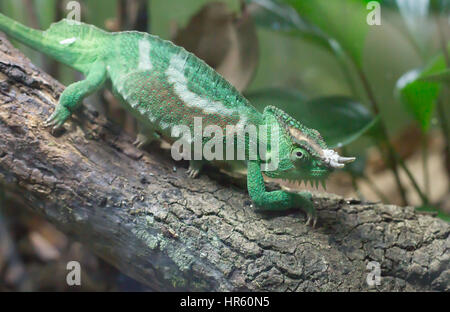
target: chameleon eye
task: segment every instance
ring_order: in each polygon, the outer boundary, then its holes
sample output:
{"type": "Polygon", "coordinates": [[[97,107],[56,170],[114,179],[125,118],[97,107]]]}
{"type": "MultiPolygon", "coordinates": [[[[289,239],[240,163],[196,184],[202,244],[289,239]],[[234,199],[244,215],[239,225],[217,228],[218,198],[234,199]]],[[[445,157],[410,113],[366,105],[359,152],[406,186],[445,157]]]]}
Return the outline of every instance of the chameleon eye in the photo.
{"type": "Polygon", "coordinates": [[[306,152],[299,148],[296,149],[292,152],[291,157],[292,161],[298,161],[296,160],[304,159],[306,154],[304,153],[306,152]]]}

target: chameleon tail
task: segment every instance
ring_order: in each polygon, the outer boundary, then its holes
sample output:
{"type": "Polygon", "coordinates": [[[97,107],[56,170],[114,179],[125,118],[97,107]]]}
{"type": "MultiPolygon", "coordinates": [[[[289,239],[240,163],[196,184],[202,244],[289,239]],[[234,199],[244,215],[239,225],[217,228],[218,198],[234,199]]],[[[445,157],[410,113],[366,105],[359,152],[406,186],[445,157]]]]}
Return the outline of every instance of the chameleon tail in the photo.
{"type": "Polygon", "coordinates": [[[0,31],[4,32],[8,35],[17,40],[36,50],[43,52],[47,49],[48,51],[48,45],[45,44],[45,40],[43,32],[39,30],[37,30],[27,27],[20,23],[0,13],[0,31]]]}

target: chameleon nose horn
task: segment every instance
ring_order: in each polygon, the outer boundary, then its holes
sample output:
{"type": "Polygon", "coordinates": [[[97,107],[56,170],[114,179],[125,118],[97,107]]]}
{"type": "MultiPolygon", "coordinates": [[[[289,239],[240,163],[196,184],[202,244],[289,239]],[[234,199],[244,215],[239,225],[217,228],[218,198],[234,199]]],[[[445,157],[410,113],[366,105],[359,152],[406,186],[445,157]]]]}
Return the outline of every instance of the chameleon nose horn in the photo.
{"type": "Polygon", "coordinates": [[[339,156],[338,161],[339,164],[347,164],[355,161],[357,159],[354,157],[343,157],[339,156]]]}
{"type": "Polygon", "coordinates": [[[323,151],[323,161],[329,166],[333,168],[342,168],[346,165],[345,164],[353,162],[357,158],[353,157],[343,157],[333,150],[329,149],[327,149],[323,151]]]}

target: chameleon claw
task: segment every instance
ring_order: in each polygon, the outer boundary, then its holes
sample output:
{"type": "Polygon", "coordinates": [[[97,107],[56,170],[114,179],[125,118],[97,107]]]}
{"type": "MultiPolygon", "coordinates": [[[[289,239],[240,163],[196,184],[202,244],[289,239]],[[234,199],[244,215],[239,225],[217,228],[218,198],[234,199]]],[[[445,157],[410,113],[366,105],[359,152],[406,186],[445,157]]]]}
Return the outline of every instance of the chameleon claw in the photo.
{"type": "Polygon", "coordinates": [[[146,145],[152,142],[152,139],[145,135],[146,134],[139,133],[137,136],[136,140],[133,143],[134,146],[140,149],[144,147],[146,145]]]}
{"type": "Polygon", "coordinates": [[[52,127],[51,129],[51,133],[53,134],[60,130],[62,127],[64,122],[59,122],[56,117],[56,116],[52,114],[44,123],[44,127],[52,127]]]}
{"type": "Polygon", "coordinates": [[[53,114],[44,122],[44,126],[47,127],[53,127],[53,130],[57,130],[57,129],[61,128],[64,122],[58,121],[57,116],[53,114]]]}
{"type": "Polygon", "coordinates": [[[67,108],[60,108],[56,107],[55,110],[50,116],[44,123],[45,128],[46,127],[53,127],[53,130],[56,130],[61,129],[66,120],[70,117],[71,113],[70,112],[67,108]]]}
{"type": "Polygon", "coordinates": [[[144,146],[144,142],[143,142],[138,139],[137,139],[132,143],[136,148],[140,149],[144,146]]]}
{"type": "Polygon", "coordinates": [[[310,225],[311,221],[311,217],[309,214],[305,223],[305,225],[308,225],[306,226],[310,225]]]}
{"type": "Polygon", "coordinates": [[[195,169],[189,168],[187,172],[188,176],[193,179],[197,178],[199,174],[199,170],[195,169]]]}
{"type": "Polygon", "coordinates": [[[203,166],[203,162],[201,161],[195,160],[191,160],[189,166],[187,173],[188,173],[189,177],[194,179],[198,177],[200,173],[203,166]]]}
{"type": "Polygon", "coordinates": [[[52,132],[54,133],[58,131],[62,128],[62,125],[56,125],[52,128],[52,132]]]}
{"type": "Polygon", "coordinates": [[[317,216],[308,213],[306,223],[305,221],[305,225],[310,226],[314,229],[316,227],[317,221],[317,216]]]}
{"type": "Polygon", "coordinates": [[[53,115],[52,115],[44,122],[44,126],[47,127],[54,126],[55,124],[55,119],[53,115]]]}

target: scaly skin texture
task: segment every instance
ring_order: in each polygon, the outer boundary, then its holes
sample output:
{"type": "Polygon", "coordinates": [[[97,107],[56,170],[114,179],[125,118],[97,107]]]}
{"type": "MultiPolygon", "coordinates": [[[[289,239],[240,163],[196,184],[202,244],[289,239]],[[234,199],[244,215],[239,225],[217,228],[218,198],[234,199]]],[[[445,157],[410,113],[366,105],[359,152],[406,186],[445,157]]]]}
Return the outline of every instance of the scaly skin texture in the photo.
{"type": "MultiPolygon", "coordinates": [[[[0,29],[19,41],[60,61],[83,73],[86,78],[67,87],[63,93],[57,106],[47,122],[50,126],[61,127],[82,102],[83,98],[96,91],[108,81],[116,97],[120,99],[127,111],[136,117],[140,124],[141,132],[136,142],[139,147],[161,136],[171,139],[173,127],[183,125],[194,131],[194,117],[202,117],[202,126],[217,125],[225,134],[227,125],[239,129],[248,126],[267,126],[269,131],[262,141],[268,146],[264,157],[258,156],[247,161],[248,173],[248,191],[257,208],[268,210],[282,210],[292,208],[302,208],[308,215],[308,222],[315,224],[316,216],[309,192],[292,193],[284,191],[266,192],[262,172],[271,177],[300,182],[304,180],[317,184],[323,181],[334,168],[340,168],[354,158],[344,158],[329,150],[317,131],[307,128],[282,111],[272,106],[266,108],[262,115],[227,81],[199,58],[172,43],[146,33],[132,32],[108,33],[91,25],[65,20],[55,23],[46,31],[30,29],[0,14],[0,29]],[[279,164],[276,170],[265,170],[263,159],[272,159],[276,150],[279,164]],[[269,129],[280,128],[276,137],[269,129]]],[[[198,176],[204,160],[193,160],[188,172],[191,177],[198,176]]],[[[244,145],[247,156],[254,140],[261,139],[262,132],[258,130],[258,137],[244,136],[244,145]]],[[[233,139],[236,147],[239,136],[234,135],[233,139]]],[[[209,140],[202,138],[202,146],[209,140]]]]}

